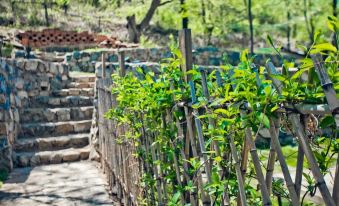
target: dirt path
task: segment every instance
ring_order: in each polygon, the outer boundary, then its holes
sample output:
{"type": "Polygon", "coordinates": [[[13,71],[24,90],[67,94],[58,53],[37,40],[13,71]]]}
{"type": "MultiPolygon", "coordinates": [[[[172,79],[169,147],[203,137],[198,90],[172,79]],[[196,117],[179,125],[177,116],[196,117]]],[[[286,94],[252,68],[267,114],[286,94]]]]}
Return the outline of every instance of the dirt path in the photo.
{"type": "Polygon", "coordinates": [[[106,189],[106,181],[104,176],[96,166],[95,162],[83,161],[82,162],[68,163],[40,166],[32,168],[31,167],[14,169],[9,178],[0,190],[0,206],[83,206],[94,206],[98,205],[103,206],[116,205],[110,197],[106,189]]]}

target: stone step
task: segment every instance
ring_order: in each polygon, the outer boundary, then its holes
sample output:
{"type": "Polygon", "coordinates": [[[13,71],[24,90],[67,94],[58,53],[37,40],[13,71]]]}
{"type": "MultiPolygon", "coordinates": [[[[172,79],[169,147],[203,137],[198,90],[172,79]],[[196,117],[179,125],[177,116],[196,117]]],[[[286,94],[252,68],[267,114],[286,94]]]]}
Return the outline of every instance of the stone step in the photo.
{"type": "Polygon", "coordinates": [[[70,82],[67,86],[67,88],[94,88],[95,84],[94,82],[70,82]]]}
{"type": "Polygon", "coordinates": [[[60,135],[88,132],[90,131],[92,120],[84,120],[80,121],[69,121],[63,122],[35,123],[26,123],[21,125],[21,130],[19,134],[19,138],[45,137],[55,135],[55,136],[60,135]]]}
{"type": "Polygon", "coordinates": [[[74,77],[75,76],[71,77],[71,81],[80,83],[95,82],[96,77],[94,76],[84,76],[74,77]]]}
{"type": "Polygon", "coordinates": [[[79,96],[56,97],[43,96],[38,96],[25,103],[23,106],[27,108],[38,108],[45,107],[49,108],[64,107],[70,107],[89,106],[93,106],[93,102],[94,98],[93,97],[79,96]]]}
{"type": "Polygon", "coordinates": [[[25,167],[41,165],[50,164],[57,164],[67,162],[71,162],[88,159],[90,151],[90,147],[85,147],[83,148],[70,148],[61,150],[53,151],[30,152],[20,152],[16,153],[15,162],[15,166],[18,167],[25,167]]]}
{"type": "Polygon", "coordinates": [[[52,92],[53,96],[58,97],[75,96],[86,96],[90,97],[94,96],[94,89],[92,88],[72,88],[68,89],[64,89],[55,91],[52,92]]]}
{"type": "Polygon", "coordinates": [[[90,134],[86,133],[81,133],[77,134],[62,136],[51,137],[39,138],[24,138],[18,139],[14,145],[14,150],[17,152],[25,152],[38,151],[57,150],[71,148],[81,148],[86,146],[89,144],[89,140],[90,134]]]}
{"type": "Polygon", "coordinates": [[[23,123],[27,123],[48,122],[71,121],[80,120],[87,120],[92,119],[92,115],[94,107],[92,106],[87,106],[85,107],[81,107],[59,108],[29,108],[23,109],[20,113],[20,121],[23,123]]]}

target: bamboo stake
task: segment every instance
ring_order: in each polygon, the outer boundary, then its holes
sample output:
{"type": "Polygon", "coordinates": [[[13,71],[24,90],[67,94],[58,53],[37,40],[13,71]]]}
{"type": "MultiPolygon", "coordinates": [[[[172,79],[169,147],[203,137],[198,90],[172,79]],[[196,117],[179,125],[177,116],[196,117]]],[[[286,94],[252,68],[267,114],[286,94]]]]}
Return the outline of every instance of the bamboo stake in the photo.
{"type": "Polygon", "coordinates": [[[270,119],[270,126],[269,130],[272,142],[273,142],[275,149],[276,150],[279,162],[284,176],[291,200],[293,206],[299,206],[300,204],[299,199],[296,193],[294,184],[289,171],[286,161],[283,154],[282,149],[280,145],[279,140],[277,135],[275,126],[277,122],[271,118],[270,119]]]}
{"type": "MultiPolygon", "coordinates": [[[[197,148],[196,141],[194,137],[193,127],[192,118],[190,114],[189,110],[187,106],[185,106],[184,109],[187,123],[188,135],[189,136],[193,154],[193,156],[199,159],[200,161],[200,156],[199,156],[197,148]]],[[[197,172],[198,183],[200,192],[202,196],[203,201],[208,203],[210,198],[206,195],[204,190],[203,189],[203,184],[202,175],[200,169],[197,172]]],[[[205,166],[206,168],[209,166],[205,166]]],[[[205,158],[204,161],[206,161],[205,158]]],[[[206,154],[205,155],[206,157],[206,154]]],[[[209,179],[210,181],[210,178],[209,179]]]]}
{"type": "MultiPolygon", "coordinates": [[[[191,180],[190,179],[188,175],[188,165],[186,161],[184,160],[188,160],[188,159],[184,151],[182,150],[180,150],[181,155],[183,160],[184,174],[184,176],[187,182],[191,180]]],[[[188,121],[191,121],[189,116],[188,113],[188,109],[186,106],[184,109],[185,111],[185,115],[186,119],[187,119],[188,133],[189,133],[188,138],[192,138],[191,135],[191,134],[193,130],[191,127],[192,123],[189,123],[188,121]]],[[[200,191],[202,196],[204,197],[205,193],[204,195],[202,180],[200,170],[197,175],[198,183],[198,187],[200,191]]],[[[193,193],[195,194],[190,193],[190,203],[195,206],[195,205],[199,205],[197,203],[198,200],[197,196],[197,192],[193,193]]],[[[177,125],[179,136],[180,134],[183,136],[183,129],[178,119],[176,122],[176,127],[177,125]]],[[[174,90],[173,79],[170,82],[170,87],[173,92],[174,90]]],[[[192,147],[193,155],[196,154],[197,156],[196,146],[193,147],[193,144],[192,147]]],[[[175,97],[173,93],[173,99],[175,102],[175,97]]],[[[183,137],[180,137],[177,139],[183,139],[183,137]]],[[[191,142],[195,145],[195,141],[191,142]]]]}
{"type": "Polygon", "coordinates": [[[229,142],[231,150],[232,155],[235,162],[236,176],[237,176],[238,184],[239,193],[241,206],[245,206],[247,205],[246,200],[246,196],[245,192],[243,179],[242,177],[242,173],[240,167],[240,161],[239,161],[237,152],[236,147],[234,143],[233,137],[230,135],[228,135],[229,142]]]}
{"type": "MultiPolygon", "coordinates": [[[[161,181],[159,175],[158,168],[159,167],[153,164],[153,172],[155,176],[156,180],[157,193],[158,197],[158,205],[160,206],[164,205],[163,199],[162,196],[161,181]]],[[[157,161],[156,155],[155,148],[158,143],[154,142],[154,138],[152,138],[152,134],[149,135],[150,143],[152,145],[150,145],[152,160],[153,162],[157,161]]]]}
{"type": "MultiPolygon", "coordinates": [[[[227,194],[228,189],[228,185],[226,184],[225,184],[223,193],[222,198],[221,204],[224,206],[230,206],[230,199],[228,193],[227,194]]],[[[218,87],[221,88],[223,87],[223,83],[222,81],[220,72],[217,70],[215,74],[216,74],[216,79],[218,87]]],[[[223,176],[227,174],[229,170],[230,169],[226,167],[221,169],[223,169],[223,176]]],[[[227,157],[229,157],[227,153],[225,153],[224,156],[226,163],[229,158],[227,157]]]]}
{"type": "MultiPolygon", "coordinates": [[[[332,114],[335,120],[337,129],[339,128],[339,102],[336,96],[336,93],[333,87],[333,83],[332,82],[328,76],[326,69],[323,63],[322,62],[322,58],[320,54],[314,54],[316,55],[311,55],[311,57],[314,63],[315,68],[321,83],[324,92],[329,106],[331,110],[333,113],[332,114]]],[[[336,169],[334,181],[333,194],[332,193],[333,198],[337,204],[338,206],[339,204],[339,168],[338,170],[339,165],[337,164],[337,168],[336,169]]],[[[337,162],[338,164],[339,162],[339,155],[337,161],[337,162]]]]}
{"type": "MultiPolygon", "coordinates": [[[[261,192],[263,201],[263,205],[270,206],[268,205],[272,205],[267,187],[265,183],[265,179],[263,174],[262,171],[259,156],[258,156],[255,144],[252,138],[252,132],[250,128],[248,127],[246,128],[245,129],[245,138],[248,143],[248,147],[250,148],[250,152],[255,170],[257,178],[258,178],[258,182],[261,192]]],[[[244,115],[243,111],[241,111],[241,115],[244,115]]]]}
{"type": "Polygon", "coordinates": [[[295,188],[298,199],[300,200],[301,187],[303,174],[303,167],[304,157],[304,153],[302,149],[302,147],[299,142],[298,149],[297,162],[295,178],[295,188]]]}
{"type": "MultiPolygon", "coordinates": [[[[203,160],[205,165],[205,170],[207,177],[208,182],[209,184],[212,182],[211,177],[211,166],[210,161],[207,155],[205,147],[205,143],[203,135],[202,127],[201,123],[199,119],[195,117],[194,119],[197,133],[198,139],[198,143],[200,147],[200,152],[201,150],[203,160]]],[[[190,81],[189,83],[191,92],[192,104],[196,103],[195,89],[193,81],[190,81]]],[[[188,129],[190,129],[191,143],[193,148],[193,144],[195,144],[195,141],[193,135],[193,131],[192,126],[189,126],[189,121],[191,125],[191,115],[187,120],[188,129]],[[194,142],[194,143],[192,142],[193,140],[194,142]]],[[[198,111],[194,109],[193,110],[193,115],[197,115],[198,113],[198,111]]],[[[188,109],[186,106],[185,109],[185,115],[188,111],[188,109]]],[[[208,201],[210,198],[209,196],[206,197],[208,201]]],[[[199,157],[199,156],[194,155],[194,156],[199,157]]],[[[206,204],[208,204],[206,200],[206,204]]]]}
{"type": "MultiPolygon", "coordinates": [[[[205,98],[208,100],[210,99],[209,91],[208,90],[207,81],[206,72],[204,70],[200,70],[201,75],[202,79],[201,78],[202,83],[203,93],[205,98]]],[[[220,156],[221,153],[220,150],[218,143],[219,142],[214,141],[213,140],[211,144],[212,144],[216,153],[216,156],[220,156]]],[[[208,120],[209,122],[209,126],[213,128],[214,129],[216,124],[214,120],[209,115],[208,120]]],[[[208,108],[206,108],[207,114],[211,115],[212,113],[212,111],[208,108]]]]}
{"type": "MultiPolygon", "coordinates": [[[[145,147],[145,158],[143,162],[144,162],[146,171],[146,174],[153,176],[153,174],[151,172],[151,167],[148,161],[148,157],[150,153],[149,150],[149,142],[147,136],[148,136],[146,130],[145,131],[145,126],[143,118],[143,116],[141,116],[142,130],[143,144],[145,147]]],[[[155,205],[156,200],[155,202],[154,188],[151,186],[149,187],[150,193],[150,201],[152,205],[155,205]]],[[[147,183],[146,186],[147,188],[147,183]]]]}
{"type": "MultiPolygon", "coordinates": [[[[266,182],[267,187],[270,195],[271,195],[272,191],[273,171],[274,172],[276,157],[277,157],[277,153],[273,142],[271,138],[270,148],[269,157],[267,164],[266,182]]],[[[279,137],[280,123],[281,118],[278,118],[275,123],[275,130],[278,137],[279,137]]]]}
{"type": "MultiPolygon", "coordinates": [[[[202,126],[200,120],[196,117],[194,118],[197,131],[198,138],[198,142],[200,147],[200,151],[202,152],[203,159],[205,163],[205,169],[207,174],[208,182],[211,183],[211,167],[209,159],[206,152],[205,143],[203,135],[202,126]]],[[[195,89],[193,81],[190,81],[189,84],[190,85],[192,102],[194,104],[196,101],[195,89]]],[[[193,111],[194,115],[198,115],[198,111],[194,109],[193,111]]]]}
{"type": "MultiPolygon", "coordinates": [[[[311,170],[316,181],[316,183],[320,191],[324,201],[327,206],[335,206],[335,204],[331,196],[323,176],[317,163],[313,153],[308,143],[306,134],[304,133],[303,128],[301,124],[297,114],[291,113],[293,114],[288,115],[290,121],[292,125],[293,130],[295,131],[298,137],[306,157],[310,165],[311,169],[311,170]]],[[[280,81],[274,78],[272,79],[273,83],[273,84],[276,88],[279,94],[281,94],[282,90],[282,85],[280,81]]],[[[268,72],[271,76],[271,74],[276,74],[275,66],[271,63],[273,62],[268,62],[267,65],[268,72]]]]}
{"type": "Polygon", "coordinates": [[[337,98],[336,97],[336,93],[333,87],[333,83],[332,82],[328,76],[326,69],[323,63],[322,62],[322,58],[320,54],[311,54],[311,57],[314,63],[315,68],[319,78],[329,106],[333,113],[333,116],[336,122],[337,129],[339,126],[339,114],[335,114],[335,112],[339,112],[339,102],[337,98]]]}

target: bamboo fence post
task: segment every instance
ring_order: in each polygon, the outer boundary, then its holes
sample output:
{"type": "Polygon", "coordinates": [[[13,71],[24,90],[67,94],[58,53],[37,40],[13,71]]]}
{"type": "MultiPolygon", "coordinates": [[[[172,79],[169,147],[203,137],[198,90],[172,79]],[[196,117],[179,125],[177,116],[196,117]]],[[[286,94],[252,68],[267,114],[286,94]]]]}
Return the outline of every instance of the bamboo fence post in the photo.
{"type": "MultiPolygon", "coordinates": [[[[302,146],[303,150],[311,168],[311,170],[316,181],[316,183],[320,191],[324,201],[327,206],[335,206],[334,200],[332,198],[325,181],[323,176],[317,163],[313,153],[309,144],[307,140],[307,137],[303,130],[303,128],[301,124],[297,114],[291,113],[293,114],[288,115],[290,121],[293,129],[296,133],[302,146]]],[[[278,80],[274,78],[272,79],[273,83],[273,84],[276,88],[279,94],[281,94],[282,90],[282,83],[278,80]]],[[[271,61],[267,63],[267,68],[269,75],[273,74],[277,74],[274,66],[271,61]]]]}
{"type": "MultiPolygon", "coordinates": [[[[266,185],[269,195],[271,195],[272,189],[272,181],[275,163],[276,157],[276,152],[275,147],[271,138],[269,157],[268,156],[267,166],[266,175],[265,179],[266,185]]],[[[259,72],[258,69],[255,64],[252,64],[251,67],[255,72],[256,76],[256,82],[257,88],[260,88],[261,84],[261,80],[259,76],[259,72]]],[[[277,119],[277,125],[276,123],[275,128],[277,135],[279,134],[279,130],[280,128],[279,126],[280,122],[280,118],[277,119]]]]}
{"type": "Polygon", "coordinates": [[[291,177],[287,164],[282,151],[276,131],[276,125],[277,121],[270,118],[270,127],[269,131],[270,133],[271,139],[273,142],[275,149],[276,150],[280,165],[284,176],[291,200],[293,206],[299,206],[300,204],[300,202],[295,190],[295,186],[291,177]]]}
{"type": "MultiPolygon", "coordinates": [[[[188,160],[188,158],[183,150],[180,150],[181,155],[183,160],[184,176],[187,182],[190,181],[190,178],[188,174],[188,165],[186,161],[184,160],[188,160]]],[[[188,122],[192,120],[190,120],[187,107],[184,108],[185,112],[185,116],[187,120],[188,132],[189,133],[188,137],[191,138],[192,130],[193,132],[191,125],[193,124],[188,122]]],[[[194,194],[190,193],[190,203],[194,206],[198,205],[197,200],[198,202],[198,196],[196,191],[194,194]]],[[[183,129],[178,119],[176,122],[179,137],[177,138],[180,140],[182,140],[184,135],[183,134],[183,129]],[[181,134],[181,138],[180,136],[181,134]]],[[[199,171],[197,175],[198,183],[198,187],[201,192],[201,195],[204,196],[203,186],[202,182],[202,178],[200,173],[199,171]]],[[[194,143],[196,142],[193,142],[194,146],[192,144],[192,149],[193,155],[196,154],[197,156],[197,152],[195,144],[194,143]]],[[[173,80],[171,80],[170,83],[170,87],[171,91],[172,91],[176,90],[174,89],[173,80]]],[[[175,97],[173,92],[173,97],[174,102],[176,102],[175,97]]],[[[173,142],[172,143],[174,148],[175,148],[173,142]]],[[[179,179],[181,179],[180,177],[179,175],[179,179]]],[[[171,118],[173,117],[171,116],[170,116],[171,118]]]]}
{"type": "MultiPolygon", "coordinates": [[[[329,106],[331,110],[333,113],[332,114],[335,120],[337,129],[339,128],[339,102],[337,98],[336,97],[336,93],[333,87],[333,84],[328,75],[325,67],[322,60],[322,56],[319,54],[313,54],[315,55],[311,55],[311,57],[314,63],[315,68],[319,78],[329,106]]],[[[333,193],[332,195],[335,202],[339,205],[339,164],[337,164],[336,169],[334,181],[333,193]]],[[[337,157],[337,163],[339,163],[339,157],[337,157]]]]}
{"type": "MultiPolygon", "coordinates": [[[[222,204],[224,206],[229,206],[230,204],[230,199],[228,193],[228,185],[226,184],[224,188],[222,199],[221,205],[222,204]]],[[[215,74],[216,74],[216,79],[218,88],[221,88],[222,90],[223,84],[223,83],[220,72],[218,69],[215,74]]],[[[225,176],[228,170],[228,168],[223,168],[223,173],[225,176]]],[[[224,156],[224,159],[226,159],[229,157],[228,154],[225,153],[224,155],[227,155],[226,158],[224,156]]]]}
{"type": "MultiPolygon", "coordinates": [[[[199,144],[201,153],[202,153],[203,159],[205,163],[205,168],[207,176],[208,182],[211,183],[211,167],[209,159],[206,153],[205,143],[203,135],[202,126],[200,121],[197,117],[193,117],[194,119],[197,131],[198,139],[199,144]]],[[[197,101],[196,97],[194,84],[193,81],[190,81],[189,83],[191,92],[192,104],[193,104],[197,101]]],[[[193,116],[197,115],[199,114],[197,110],[195,109],[193,109],[193,116]]]]}
{"type": "MultiPolygon", "coordinates": [[[[173,152],[173,159],[176,176],[177,183],[181,189],[183,186],[180,173],[179,162],[176,153],[177,152],[173,152]]],[[[185,204],[185,198],[184,193],[181,192],[180,194],[181,198],[181,205],[184,206],[185,204]]],[[[171,113],[168,109],[167,111],[167,115],[169,119],[169,122],[173,122],[172,115],[169,113],[171,113]]],[[[183,166],[184,170],[183,175],[184,179],[188,179],[187,175],[186,174],[185,169],[188,168],[184,165],[187,163],[184,163],[183,166]]],[[[176,145],[172,142],[174,141],[170,140],[170,145],[172,148],[176,148],[176,145]]],[[[171,130],[174,131],[174,127],[172,126],[171,130]]],[[[173,188],[175,188],[175,185],[173,185],[173,188]]]]}
{"type": "MultiPolygon", "coordinates": [[[[153,172],[155,176],[156,180],[157,193],[158,197],[158,204],[159,206],[163,206],[164,204],[162,194],[161,184],[161,180],[159,176],[159,173],[157,165],[153,164],[153,172]]],[[[151,143],[150,145],[152,160],[154,162],[158,161],[157,160],[156,154],[155,147],[158,143],[156,143],[152,137],[152,134],[149,135],[150,143],[151,143]]]]}
{"type": "MultiPolygon", "coordinates": [[[[258,156],[255,144],[252,138],[252,132],[250,128],[246,126],[245,131],[245,141],[247,141],[249,150],[251,155],[257,178],[258,178],[258,182],[262,195],[263,201],[263,205],[267,206],[272,205],[265,181],[265,180],[261,167],[259,156],[258,156]]],[[[241,116],[243,116],[244,115],[244,111],[241,111],[241,116]]]]}
{"type": "Polygon", "coordinates": [[[335,118],[337,129],[339,126],[339,102],[337,98],[336,97],[336,93],[333,87],[333,84],[328,75],[326,71],[326,69],[323,63],[322,58],[320,54],[311,54],[311,57],[314,63],[315,68],[319,78],[329,106],[333,114],[334,120],[335,118]]]}
{"type": "Polygon", "coordinates": [[[246,206],[247,204],[246,200],[246,196],[244,187],[244,183],[241,170],[240,167],[240,163],[237,152],[236,147],[234,143],[233,137],[230,135],[228,135],[229,142],[231,150],[232,155],[235,162],[235,166],[236,174],[238,182],[239,196],[241,206],[246,206]]]}
{"type": "Polygon", "coordinates": [[[301,187],[303,174],[304,153],[301,145],[299,143],[298,147],[297,162],[295,178],[295,188],[298,199],[300,200],[301,187]]]}
{"type": "MultiPolygon", "coordinates": [[[[207,100],[208,102],[210,99],[210,97],[208,89],[207,82],[206,72],[204,70],[200,69],[202,86],[203,90],[203,94],[204,96],[207,100]]],[[[216,156],[220,156],[221,154],[220,149],[217,141],[212,141],[211,145],[212,144],[214,149],[216,153],[216,156]]],[[[209,125],[210,126],[214,129],[216,125],[215,121],[210,116],[208,117],[209,125]]],[[[212,114],[212,111],[208,108],[206,108],[207,113],[210,115],[212,114]]],[[[212,139],[212,136],[211,137],[212,139]]],[[[211,148],[212,150],[212,147],[211,148]]]]}

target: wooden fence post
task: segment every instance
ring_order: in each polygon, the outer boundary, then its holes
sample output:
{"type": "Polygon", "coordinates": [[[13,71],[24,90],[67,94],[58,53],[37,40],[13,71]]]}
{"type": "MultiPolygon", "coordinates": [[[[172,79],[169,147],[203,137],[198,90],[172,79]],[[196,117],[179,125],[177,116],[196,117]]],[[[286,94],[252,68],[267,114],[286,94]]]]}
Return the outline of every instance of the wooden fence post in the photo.
{"type": "Polygon", "coordinates": [[[120,71],[120,76],[122,77],[126,75],[126,71],[125,58],[125,52],[123,51],[119,51],[118,54],[118,59],[120,71]]]}
{"type": "Polygon", "coordinates": [[[106,54],[103,50],[101,58],[102,66],[102,77],[103,79],[106,78],[106,54]]]}
{"type": "MultiPolygon", "coordinates": [[[[179,41],[180,49],[182,56],[182,71],[186,73],[188,71],[192,69],[193,62],[192,51],[192,45],[191,30],[189,29],[182,29],[179,33],[179,41]]],[[[191,77],[191,75],[185,75],[185,81],[188,82],[190,81],[191,77]]]]}

